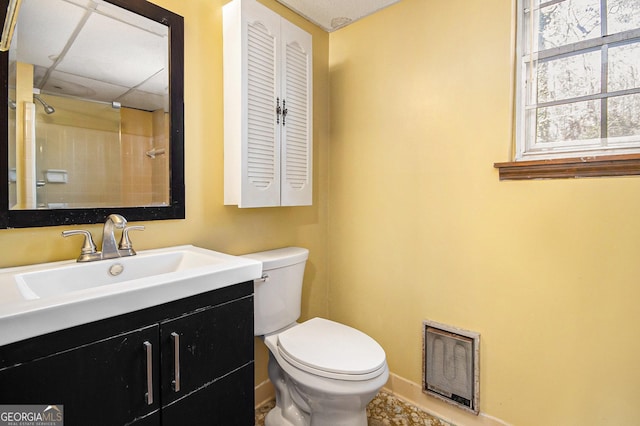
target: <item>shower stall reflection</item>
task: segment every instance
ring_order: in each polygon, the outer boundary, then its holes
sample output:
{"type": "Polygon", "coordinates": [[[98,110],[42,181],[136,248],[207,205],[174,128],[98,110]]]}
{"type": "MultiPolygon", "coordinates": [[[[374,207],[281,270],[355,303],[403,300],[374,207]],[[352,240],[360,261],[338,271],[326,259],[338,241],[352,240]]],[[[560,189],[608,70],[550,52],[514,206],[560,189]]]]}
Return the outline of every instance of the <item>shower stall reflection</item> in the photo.
{"type": "Polygon", "coordinates": [[[118,104],[92,102],[43,94],[33,96],[43,106],[37,105],[35,116],[35,136],[34,140],[37,208],[121,207],[147,205],[166,205],[169,199],[168,186],[169,176],[167,155],[152,159],[145,153],[153,148],[166,147],[168,143],[168,129],[167,114],[162,110],[151,112],[125,108],[118,108],[118,104]]]}

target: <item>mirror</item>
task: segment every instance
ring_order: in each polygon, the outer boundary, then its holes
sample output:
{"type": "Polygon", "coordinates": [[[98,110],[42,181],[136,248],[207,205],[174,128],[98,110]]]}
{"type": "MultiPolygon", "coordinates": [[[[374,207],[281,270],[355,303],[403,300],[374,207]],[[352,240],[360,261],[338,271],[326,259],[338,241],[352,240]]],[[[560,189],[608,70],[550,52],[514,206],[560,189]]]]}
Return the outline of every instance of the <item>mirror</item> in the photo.
{"type": "MultiPolygon", "coordinates": [[[[6,119],[0,121],[0,165],[5,181],[0,187],[0,228],[29,227],[103,222],[110,213],[120,213],[132,221],[140,221],[184,218],[183,43],[183,17],[143,0],[22,0],[9,51],[0,53],[1,96],[7,101],[0,103],[0,112],[6,119]]],[[[7,10],[8,0],[0,0],[0,10],[7,10]]]]}

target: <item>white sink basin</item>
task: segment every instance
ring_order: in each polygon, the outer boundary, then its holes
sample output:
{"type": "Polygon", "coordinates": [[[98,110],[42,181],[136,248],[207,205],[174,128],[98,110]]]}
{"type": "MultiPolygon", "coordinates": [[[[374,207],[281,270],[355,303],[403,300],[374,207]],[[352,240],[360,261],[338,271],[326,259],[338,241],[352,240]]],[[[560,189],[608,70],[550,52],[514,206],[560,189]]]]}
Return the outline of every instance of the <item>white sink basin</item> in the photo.
{"type": "Polygon", "coordinates": [[[153,306],[258,278],[261,274],[263,264],[254,260],[190,246],[179,246],[161,249],[142,251],[135,256],[83,263],[67,261],[4,269],[0,270],[0,345],[73,326],[153,306]]]}
{"type": "Polygon", "coordinates": [[[71,292],[80,291],[102,286],[106,286],[153,277],[160,278],[164,274],[172,274],[172,278],[179,279],[181,274],[175,272],[183,271],[187,272],[195,268],[208,268],[209,272],[217,266],[223,266],[227,263],[235,261],[234,257],[212,251],[197,249],[193,247],[180,247],[170,251],[148,252],[142,252],[138,255],[129,257],[83,263],[76,263],[69,265],[57,265],[35,272],[28,272],[15,274],[15,279],[20,293],[27,299],[35,299],[61,295],[71,292]]]}

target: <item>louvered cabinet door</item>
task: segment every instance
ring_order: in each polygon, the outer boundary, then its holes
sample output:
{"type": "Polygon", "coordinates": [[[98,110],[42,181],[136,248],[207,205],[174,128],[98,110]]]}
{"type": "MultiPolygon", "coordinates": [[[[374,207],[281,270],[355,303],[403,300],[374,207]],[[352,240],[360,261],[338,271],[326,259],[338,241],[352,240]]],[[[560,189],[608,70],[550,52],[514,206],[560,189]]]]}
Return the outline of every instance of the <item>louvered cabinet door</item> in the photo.
{"type": "Polygon", "coordinates": [[[246,99],[244,100],[246,109],[245,120],[243,124],[242,169],[242,186],[240,207],[280,206],[280,164],[281,158],[279,117],[276,113],[280,90],[279,71],[278,38],[280,23],[277,15],[266,14],[257,18],[249,17],[247,21],[246,50],[246,99]]]}
{"type": "Polygon", "coordinates": [[[312,39],[310,35],[287,21],[283,20],[281,26],[281,32],[282,72],[281,76],[283,107],[284,111],[281,130],[282,134],[281,143],[281,205],[285,206],[306,205],[312,204],[312,53],[312,39]]]}

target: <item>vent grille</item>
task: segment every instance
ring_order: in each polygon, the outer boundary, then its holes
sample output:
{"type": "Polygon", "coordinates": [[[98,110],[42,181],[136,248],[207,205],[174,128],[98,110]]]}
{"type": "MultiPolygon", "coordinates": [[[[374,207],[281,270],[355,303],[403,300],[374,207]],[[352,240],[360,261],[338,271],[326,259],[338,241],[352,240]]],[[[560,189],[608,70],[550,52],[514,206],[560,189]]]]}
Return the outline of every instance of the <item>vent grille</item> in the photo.
{"type": "Polygon", "coordinates": [[[264,26],[258,23],[248,26],[248,108],[247,115],[248,131],[247,176],[250,183],[258,189],[265,189],[271,186],[276,180],[277,153],[275,144],[277,129],[273,112],[275,108],[276,90],[275,39],[264,26]]]}
{"type": "Polygon", "coordinates": [[[479,388],[478,376],[479,352],[479,334],[430,321],[423,321],[423,392],[448,402],[468,411],[478,414],[479,388]]]}
{"type": "Polygon", "coordinates": [[[295,190],[301,190],[309,183],[309,129],[307,116],[308,112],[308,54],[296,43],[286,45],[286,105],[288,112],[286,117],[285,160],[284,172],[286,185],[295,190]]]}

